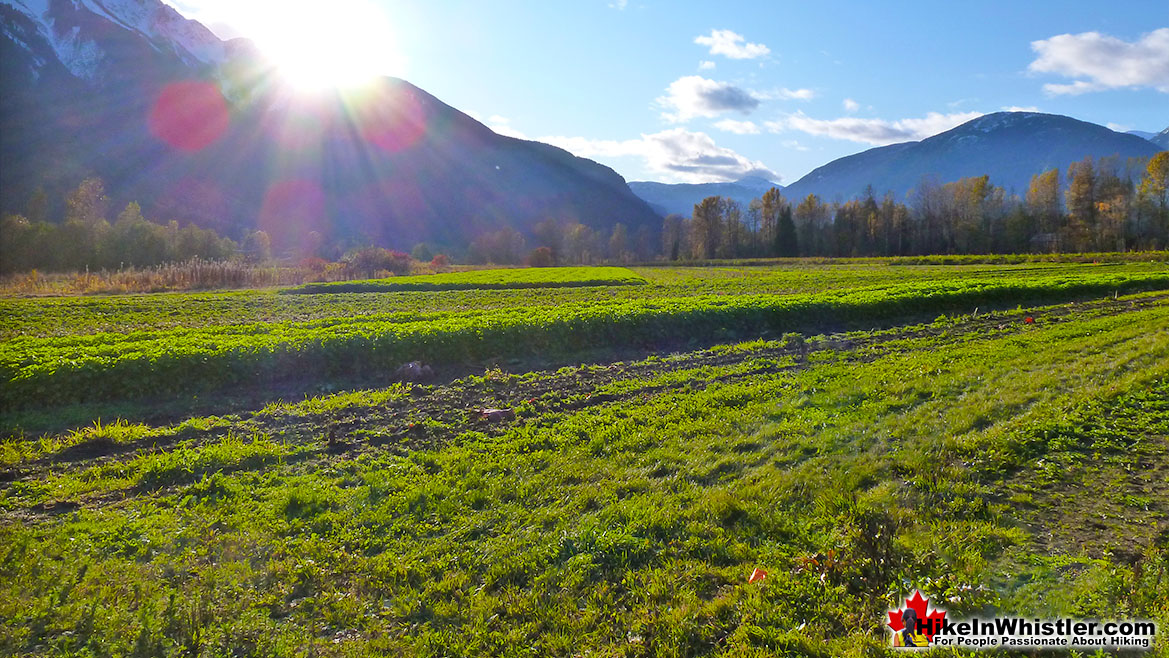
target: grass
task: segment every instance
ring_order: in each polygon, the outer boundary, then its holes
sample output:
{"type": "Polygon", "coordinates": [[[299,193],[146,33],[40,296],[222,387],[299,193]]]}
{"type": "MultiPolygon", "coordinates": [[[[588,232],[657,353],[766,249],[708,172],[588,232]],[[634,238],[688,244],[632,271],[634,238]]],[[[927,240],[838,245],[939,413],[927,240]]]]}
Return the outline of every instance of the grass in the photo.
{"type": "Polygon", "coordinates": [[[551,288],[628,285],[644,285],[646,280],[624,267],[560,267],[556,268],[530,268],[496,269],[395,277],[383,279],[345,282],[311,283],[284,289],[280,292],[287,294],[311,294],[357,292],[433,291],[460,290],[551,288]]]}
{"type": "Polygon", "coordinates": [[[114,271],[106,270],[65,273],[43,273],[35,271],[0,276],[0,296],[30,295],[83,295],[141,293],[168,291],[268,287],[300,283],[321,276],[317,272],[301,267],[250,264],[240,261],[212,261],[195,258],[188,261],[143,268],[125,268],[114,271]]]}
{"type": "Polygon", "coordinates": [[[76,336],[107,332],[126,333],[190,327],[209,327],[241,324],[310,322],[403,313],[427,314],[515,308],[553,307],[599,301],[612,302],[711,295],[734,296],[745,294],[806,294],[862,288],[942,281],[952,283],[972,279],[1026,280],[1036,275],[1077,277],[1098,274],[1132,275],[1165,273],[1166,265],[1158,262],[1044,263],[1009,265],[888,266],[892,261],[862,264],[839,263],[816,265],[803,261],[793,265],[776,266],[723,264],[716,267],[649,267],[632,270],[647,281],[647,285],[568,288],[463,290],[299,295],[282,295],[272,291],[246,291],[40,298],[0,298],[0,313],[8,321],[0,327],[0,339],[76,336]]]}
{"type": "MultiPolygon", "coordinates": [[[[638,357],[519,372],[496,370],[427,385],[406,384],[264,403],[233,413],[157,424],[109,421],[45,437],[12,437],[0,493],[0,653],[17,655],[361,655],[868,656],[889,654],[885,610],[918,586],[956,615],[1020,614],[1169,620],[1169,495],[1169,307],[1156,292],[1049,305],[1026,299],[993,311],[925,309],[932,322],[895,315],[886,328],[820,333],[821,329],[646,352],[638,357]],[[111,449],[74,460],[61,455],[99,435],[111,437],[111,449]],[[484,421],[482,408],[512,409],[514,417],[484,421]],[[769,572],[762,583],[746,583],[756,566],[769,572]]],[[[714,271],[696,288],[736,280],[740,273],[714,271]]],[[[1169,655],[1164,639],[1151,655],[1169,655]]]]}
{"type": "Polygon", "coordinates": [[[9,436],[0,443],[0,465],[10,465],[45,456],[69,457],[71,455],[104,454],[132,444],[156,432],[142,424],[130,423],[120,418],[103,424],[99,417],[89,426],[78,428],[56,436],[44,436],[34,441],[28,441],[9,436]]]}
{"type": "Polygon", "coordinates": [[[971,265],[1007,265],[1053,263],[1089,263],[1164,262],[1169,261],[1169,250],[1152,251],[1055,253],[987,254],[942,254],[911,256],[840,258],[834,257],[760,258],[705,261],[689,261],[687,265],[695,267],[732,265],[736,266],[749,265],[768,267],[799,267],[811,265],[913,266],[930,265],[956,266],[971,265]]]}
{"type": "Polygon", "coordinates": [[[928,282],[790,296],[752,295],[661,298],[615,302],[594,301],[561,306],[424,314],[408,312],[297,323],[263,323],[119,334],[15,339],[0,348],[0,403],[10,409],[45,404],[140,398],[160,394],[185,394],[293,377],[333,377],[343,373],[387,373],[414,359],[442,365],[495,356],[555,355],[609,345],[673,344],[686,340],[723,340],[764,332],[804,328],[811,323],[877,323],[906,315],[1038,301],[1065,301],[1088,295],[1169,288],[1169,273],[1128,274],[1085,274],[1073,277],[973,278],[954,283],[928,282]]]}

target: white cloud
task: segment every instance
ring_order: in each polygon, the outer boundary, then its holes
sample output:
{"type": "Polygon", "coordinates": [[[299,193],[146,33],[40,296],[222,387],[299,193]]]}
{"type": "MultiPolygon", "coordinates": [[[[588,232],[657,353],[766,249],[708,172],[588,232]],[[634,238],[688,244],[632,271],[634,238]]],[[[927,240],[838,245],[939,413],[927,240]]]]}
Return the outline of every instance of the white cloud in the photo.
{"type": "Polygon", "coordinates": [[[1107,88],[1094,83],[1080,80],[1069,84],[1064,84],[1048,83],[1043,86],[1044,91],[1051,95],[1078,95],[1089,92],[1105,90],[1107,88]]]}
{"type": "Polygon", "coordinates": [[[697,76],[685,76],[671,83],[667,90],[667,95],[656,100],[659,104],[674,111],[662,113],[663,118],[671,122],[684,122],[695,117],[713,118],[726,111],[736,111],[747,114],[759,106],[759,100],[746,91],[727,83],[723,83],[697,76]]]}
{"type": "Polygon", "coordinates": [[[858,111],[860,107],[859,103],[854,100],[850,98],[846,98],[842,103],[843,108],[850,113],[858,111]]]}
{"type": "Polygon", "coordinates": [[[694,39],[694,43],[709,47],[711,55],[723,55],[732,59],[752,59],[766,55],[771,51],[764,44],[746,43],[744,37],[730,30],[712,30],[710,36],[699,36],[694,39]]]}
{"type": "Polygon", "coordinates": [[[1105,124],[1108,128],[1114,131],[1123,133],[1127,132],[1131,130],[1131,126],[1109,122],[1105,124]]]}
{"type": "Polygon", "coordinates": [[[809,147],[801,145],[797,140],[789,140],[781,143],[784,147],[800,151],[810,151],[809,147]]]}
{"type": "Polygon", "coordinates": [[[561,136],[547,136],[539,139],[539,141],[565,149],[580,157],[617,157],[642,155],[645,151],[643,140],[604,140],[581,137],[561,136]]]}
{"type": "Polygon", "coordinates": [[[716,123],[715,127],[723,131],[741,135],[750,134],[758,134],[760,131],[759,127],[752,121],[739,121],[730,119],[726,119],[716,123]]]}
{"type": "Polygon", "coordinates": [[[899,142],[920,140],[950,129],[983,115],[979,112],[944,114],[932,112],[921,118],[913,118],[891,121],[880,119],[866,119],[847,117],[826,120],[811,118],[800,112],[776,121],[765,122],[765,126],[772,132],[794,130],[817,136],[821,136],[877,145],[886,145],[899,142]]]}
{"type": "Polygon", "coordinates": [[[639,139],[623,140],[597,140],[579,137],[543,137],[541,141],[563,148],[579,156],[607,158],[629,156],[642,158],[650,170],[659,174],[661,178],[674,182],[693,182],[732,181],[751,175],[778,181],[780,177],[760,162],[751,160],[726,147],[720,147],[705,133],[687,131],[681,127],[652,134],[642,134],[639,139]]]}
{"type": "Polygon", "coordinates": [[[752,91],[751,94],[755,97],[762,100],[812,100],[815,96],[814,90],[803,88],[794,90],[786,88],[777,88],[767,91],[752,91]]]}
{"type": "Polygon", "coordinates": [[[1000,108],[1002,111],[1013,112],[1042,112],[1039,108],[1035,106],[1004,106],[1000,108]]]}
{"type": "Polygon", "coordinates": [[[615,0],[609,3],[607,7],[616,9],[620,11],[624,10],[628,4],[628,0],[615,0]]]}
{"type": "Polygon", "coordinates": [[[524,133],[516,129],[510,125],[510,119],[500,115],[491,115],[485,123],[491,130],[500,135],[522,139],[528,139],[524,133]]]}
{"type": "Polygon", "coordinates": [[[1150,87],[1169,94],[1169,28],[1160,28],[1131,43],[1114,37],[1096,32],[1088,32],[1074,35],[1064,34],[1030,43],[1038,57],[1029,66],[1030,71],[1038,73],[1050,73],[1076,79],[1070,84],[1044,84],[1046,93],[1057,95],[1073,95],[1110,89],[1150,87]]]}
{"type": "Polygon", "coordinates": [[[716,68],[715,62],[707,60],[703,60],[699,62],[698,69],[701,70],[712,70],[716,68]]]}

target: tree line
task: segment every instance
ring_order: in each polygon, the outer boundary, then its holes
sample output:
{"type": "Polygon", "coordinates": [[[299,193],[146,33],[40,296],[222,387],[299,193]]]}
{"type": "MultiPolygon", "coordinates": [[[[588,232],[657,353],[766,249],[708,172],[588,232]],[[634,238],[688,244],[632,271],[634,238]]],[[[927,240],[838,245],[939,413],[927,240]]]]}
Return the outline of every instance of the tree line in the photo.
{"type": "MultiPolygon", "coordinates": [[[[26,272],[35,269],[48,272],[75,272],[140,268],[199,259],[207,261],[234,260],[258,264],[274,259],[272,241],[264,231],[248,231],[239,242],[191,224],[182,227],[175,221],[164,223],[145,218],[138,203],[130,202],[111,223],[107,218],[109,202],[102,180],[88,177],[65,197],[63,217],[50,218],[50,201],[44,190],[37,190],[28,201],[24,214],[9,214],[0,219],[0,273],[26,272]]],[[[460,262],[547,266],[572,263],[629,262],[655,259],[656,236],[648,226],[632,233],[620,222],[609,232],[572,222],[548,220],[536,224],[526,235],[508,226],[479,236],[452,251],[460,262]]],[[[436,272],[446,269],[453,258],[426,243],[415,244],[409,253],[367,245],[326,244],[318,235],[310,248],[277,256],[285,262],[295,261],[312,269],[324,269],[330,260],[345,267],[345,276],[373,276],[379,272],[406,273],[415,263],[428,263],[436,272]]]]}
{"type": "Polygon", "coordinates": [[[992,184],[988,176],[969,177],[943,184],[927,177],[902,203],[889,193],[878,199],[870,185],[859,199],[829,204],[814,194],[788,201],[776,187],[744,207],[734,200],[715,196],[696,204],[691,217],[667,215],[662,226],[660,256],[667,260],[701,260],[721,258],[806,256],[831,257],[1001,253],[1114,251],[1162,249],[1169,245],[1169,152],[1162,152],[1149,159],[1131,159],[1122,164],[1114,157],[1095,160],[1090,157],[1070,165],[1065,173],[1056,168],[1033,176],[1024,197],[992,184]]]}
{"type": "MultiPolygon", "coordinates": [[[[33,194],[23,215],[7,215],[0,219],[0,273],[11,273],[37,269],[56,272],[144,267],[193,259],[220,260],[240,253],[239,244],[212,231],[189,224],[182,227],[175,221],[160,223],[145,219],[138,203],[132,201],[120,212],[112,223],[106,219],[108,201],[101,179],[88,178],[66,196],[63,222],[49,222],[49,199],[42,189],[33,194]]],[[[253,234],[244,242],[263,257],[267,236],[253,234]]]]}
{"type": "MultiPolygon", "coordinates": [[[[1169,248],[1169,152],[1161,152],[1149,159],[1085,158],[1062,171],[1055,168],[1034,176],[1023,196],[994,185],[986,175],[944,183],[926,177],[902,202],[889,192],[878,198],[870,186],[858,199],[829,203],[815,195],[789,200],[775,187],[745,206],[731,199],[712,195],[694,206],[692,216],[668,215],[660,226],[596,228],[572,221],[544,220],[524,233],[510,226],[476,236],[452,254],[461,262],[543,266],[762,257],[832,257],[999,253],[1121,251],[1169,248]]],[[[272,258],[271,239],[262,231],[247,232],[239,243],[191,224],[147,220],[137,203],[129,203],[111,223],[106,217],[108,202],[101,179],[89,178],[66,196],[64,217],[50,222],[48,196],[38,189],[22,215],[6,215],[0,222],[0,274],[38,269],[57,272],[145,267],[194,259],[263,262],[272,258]]],[[[323,255],[352,265],[356,270],[399,271],[408,260],[438,262],[444,268],[450,259],[427,244],[416,244],[410,254],[371,247],[350,250],[343,258],[339,244],[298,255],[316,261],[323,255]]]]}
{"type": "Polygon", "coordinates": [[[625,263],[649,261],[657,258],[657,237],[653,227],[645,226],[632,230],[624,223],[618,222],[610,230],[593,228],[578,222],[549,219],[537,223],[527,236],[511,226],[476,236],[468,246],[466,255],[467,263],[524,264],[535,266],[549,266],[570,264],[625,263]]]}

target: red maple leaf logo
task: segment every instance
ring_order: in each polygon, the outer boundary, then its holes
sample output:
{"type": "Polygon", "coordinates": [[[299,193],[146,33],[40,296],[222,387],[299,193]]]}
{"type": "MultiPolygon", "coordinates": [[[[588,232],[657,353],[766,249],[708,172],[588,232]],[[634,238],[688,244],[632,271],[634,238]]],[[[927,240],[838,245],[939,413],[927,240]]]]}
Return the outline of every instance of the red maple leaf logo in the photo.
{"type": "MultiPolygon", "coordinates": [[[[915,590],[913,597],[905,599],[905,607],[913,609],[921,623],[921,632],[931,643],[936,632],[940,629],[946,615],[944,610],[935,609],[929,611],[929,599],[923,597],[920,591],[915,590]]],[[[902,620],[904,607],[897,610],[888,612],[889,618],[888,626],[895,632],[901,631],[905,626],[902,620]]]]}

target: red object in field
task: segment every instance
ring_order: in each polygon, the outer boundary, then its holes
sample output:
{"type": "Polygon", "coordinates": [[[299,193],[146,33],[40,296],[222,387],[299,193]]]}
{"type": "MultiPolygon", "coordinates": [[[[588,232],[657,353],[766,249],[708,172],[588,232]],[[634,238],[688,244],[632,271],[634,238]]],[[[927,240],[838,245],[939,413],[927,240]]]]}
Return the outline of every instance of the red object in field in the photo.
{"type": "Polygon", "coordinates": [[[1024,318],[1024,323],[1027,324],[1034,324],[1034,318],[1030,316],[1028,316],[1024,318]]]}
{"type": "Polygon", "coordinates": [[[753,583],[764,580],[767,575],[767,572],[759,568],[755,568],[752,573],[750,577],[748,582],[753,583]]]}

